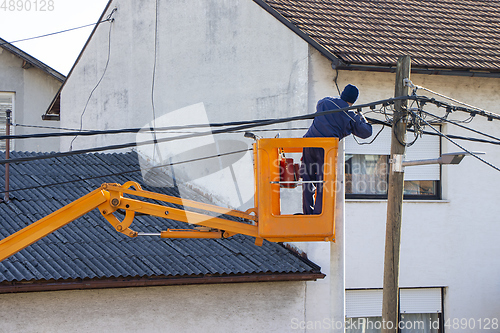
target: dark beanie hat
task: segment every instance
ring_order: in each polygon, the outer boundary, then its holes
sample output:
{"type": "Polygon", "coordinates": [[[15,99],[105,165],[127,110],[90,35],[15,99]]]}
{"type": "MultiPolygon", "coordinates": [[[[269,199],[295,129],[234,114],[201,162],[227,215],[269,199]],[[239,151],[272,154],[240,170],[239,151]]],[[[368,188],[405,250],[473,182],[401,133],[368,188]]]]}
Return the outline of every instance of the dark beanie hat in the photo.
{"type": "Polygon", "coordinates": [[[351,103],[355,103],[358,97],[359,93],[359,91],[357,87],[353,85],[349,84],[344,88],[344,89],[341,95],[341,99],[347,102],[351,103]]]}

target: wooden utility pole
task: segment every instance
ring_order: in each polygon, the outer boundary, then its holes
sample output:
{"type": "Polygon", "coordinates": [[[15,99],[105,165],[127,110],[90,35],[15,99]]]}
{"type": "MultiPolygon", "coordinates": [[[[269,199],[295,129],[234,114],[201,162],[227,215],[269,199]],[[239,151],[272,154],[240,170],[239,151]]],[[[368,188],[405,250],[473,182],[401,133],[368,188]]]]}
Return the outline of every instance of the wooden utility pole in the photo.
{"type": "MultiPolygon", "coordinates": [[[[397,332],[399,319],[399,274],[400,246],[402,215],[403,192],[404,178],[404,170],[402,166],[402,162],[405,151],[405,141],[407,118],[407,100],[396,100],[394,106],[395,108],[392,128],[391,151],[389,173],[386,235],[383,285],[382,332],[387,333],[397,332]]],[[[395,89],[395,97],[407,96],[409,92],[409,88],[405,86],[404,79],[406,78],[410,79],[410,75],[411,61],[409,56],[403,56],[398,59],[397,65],[395,89]]]]}

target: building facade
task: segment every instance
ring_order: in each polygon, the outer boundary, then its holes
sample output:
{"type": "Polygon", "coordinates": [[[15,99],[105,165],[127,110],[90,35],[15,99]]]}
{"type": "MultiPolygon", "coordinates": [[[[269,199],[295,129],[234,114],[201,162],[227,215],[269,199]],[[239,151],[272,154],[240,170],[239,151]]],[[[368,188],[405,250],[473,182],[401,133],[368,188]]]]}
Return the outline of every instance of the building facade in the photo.
{"type": "MultiPolygon", "coordinates": [[[[337,86],[341,89],[348,83],[357,85],[361,92],[357,105],[393,98],[395,82],[394,64],[387,65],[386,59],[365,63],[337,55],[329,49],[329,40],[313,39],[314,32],[293,21],[293,2],[254,1],[207,1],[190,6],[174,1],[161,4],[116,0],[110,1],[103,16],[113,13],[114,22],[101,23],[94,32],[61,91],[61,126],[108,129],[117,128],[156,127],[155,121],[170,113],[185,114],[173,124],[200,124],[284,117],[314,113],[316,101],[325,96],[338,95],[337,86]],[[202,112],[189,114],[189,107],[202,103],[202,112]],[[99,82],[91,100],[86,104],[90,94],[99,82]]],[[[427,316],[429,325],[438,320],[448,333],[458,331],[454,319],[488,320],[492,325],[500,310],[496,301],[500,292],[496,278],[499,268],[494,263],[500,249],[495,237],[500,230],[496,223],[499,208],[493,203],[499,180],[498,171],[473,157],[467,157],[460,165],[407,168],[401,249],[400,285],[405,291],[404,301],[411,295],[424,301],[439,294],[439,303],[414,309],[402,308],[407,314],[427,316]]],[[[281,318],[283,331],[329,330],[323,321],[380,317],[380,290],[382,286],[387,201],[384,197],[387,176],[378,168],[387,164],[390,130],[385,128],[371,144],[361,145],[349,139],[345,139],[346,200],[337,203],[337,242],[332,244],[294,244],[320,265],[327,276],[323,281],[307,282],[303,311],[307,314],[296,328],[290,320],[281,318]],[[372,298],[370,302],[355,303],[356,296],[372,298]],[[374,310],[365,311],[358,304],[373,304],[374,310]],[[344,309],[344,288],[348,302],[344,309]]],[[[420,89],[419,94],[454,104],[456,100],[498,114],[497,93],[500,83],[494,64],[489,69],[468,70],[469,64],[456,67],[418,56],[410,79],[414,84],[439,93],[445,97],[420,89]]],[[[241,166],[233,170],[237,178],[215,174],[195,184],[230,207],[249,208],[252,204],[253,186],[235,186],[239,179],[252,179],[252,170],[241,166]]],[[[455,143],[469,150],[485,152],[484,158],[494,165],[500,165],[500,155],[495,144],[456,139],[452,141],[424,134],[408,150],[407,159],[429,158],[461,150],[455,143]]],[[[459,123],[494,136],[499,132],[495,121],[465,112],[455,111],[447,118],[455,122],[433,121],[434,127],[446,134],[465,137],[473,136],[468,130],[455,124],[459,123]]],[[[97,147],[136,140],[134,135],[121,135],[61,140],[60,149],[97,147]]],[[[303,121],[255,132],[262,136],[301,137],[310,123],[303,121]]],[[[213,140],[239,141],[247,147],[252,143],[240,133],[230,133],[213,140]]],[[[385,121],[390,116],[390,107],[382,112],[380,106],[375,110],[364,109],[368,116],[385,121]]],[[[447,110],[428,105],[423,109],[443,118],[447,110]]],[[[367,53],[377,49],[375,44],[367,53]]]]}

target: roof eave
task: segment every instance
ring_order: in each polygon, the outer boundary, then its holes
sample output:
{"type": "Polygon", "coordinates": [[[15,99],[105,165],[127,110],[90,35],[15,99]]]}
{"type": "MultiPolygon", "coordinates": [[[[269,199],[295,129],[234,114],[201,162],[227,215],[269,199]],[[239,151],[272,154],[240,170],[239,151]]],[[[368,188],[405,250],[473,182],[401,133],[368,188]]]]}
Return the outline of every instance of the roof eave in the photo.
{"type": "Polygon", "coordinates": [[[72,280],[44,281],[31,281],[11,282],[0,284],[0,294],[11,293],[68,290],[95,289],[158,286],[181,285],[215,284],[238,283],[267,282],[313,281],[325,278],[325,274],[318,272],[306,272],[304,273],[286,273],[264,274],[229,275],[219,276],[186,276],[174,277],[170,276],[117,278],[72,280]]]}
{"type": "MultiPolygon", "coordinates": [[[[298,27],[263,0],[252,0],[290,29],[310,45],[320,52],[324,56],[332,62],[332,68],[342,70],[365,71],[388,72],[395,72],[396,65],[378,64],[359,64],[351,63],[341,55],[333,53],[304,32],[298,27]]],[[[486,70],[477,70],[465,68],[436,68],[414,67],[412,69],[412,73],[433,75],[447,75],[456,76],[479,77],[485,77],[496,78],[500,77],[500,72],[494,69],[490,71],[486,70]]]]}
{"type": "MultiPolygon", "coordinates": [[[[452,76],[473,77],[477,77],[500,78],[500,72],[479,70],[467,69],[462,70],[458,69],[437,68],[415,67],[411,67],[411,74],[442,75],[452,76]]],[[[351,64],[343,63],[336,67],[340,70],[360,71],[383,72],[396,73],[396,65],[386,65],[364,64],[351,64]]]]}
{"type": "MultiPolygon", "coordinates": [[[[35,67],[40,69],[60,82],[64,82],[66,78],[64,75],[59,72],[41,61],[30,55],[13,45],[1,38],[0,39],[0,47],[8,51],[13,54],[35,67]]],[[[30,67],[25,67],[28,68],[30,67]]]]}

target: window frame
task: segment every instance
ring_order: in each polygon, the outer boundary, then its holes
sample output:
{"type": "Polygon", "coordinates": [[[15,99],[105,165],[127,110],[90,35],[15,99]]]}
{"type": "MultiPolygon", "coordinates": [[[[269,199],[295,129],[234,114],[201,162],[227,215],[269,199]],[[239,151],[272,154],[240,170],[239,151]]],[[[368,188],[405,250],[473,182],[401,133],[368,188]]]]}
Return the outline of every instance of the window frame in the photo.
{"type": "MultiPolygon", "coordinates": [[[[443,200],[442,196],[443,192],[443,169],[441,165],[439,165],[439,180],[431,180],[435,183],[434,195],[416,194],[404,194],[403,199],[406,200],[418,200],[422,201],[429,200],[443,200]]],[[[345,192],[345,199],[366,200],[388,200],[387,190],[385,194],[371,194],[349,193],[345,192]]],[[[345,155],[370,155],[387,156],[387,161],[391,155],[384,153],[378,153],[377,151],[373,154],[366,153],[364,154],[357,152],[349,152],[349,149],[345,149],[345,155]]],[[[442,154],[442,140],[440,137],[438,143],[439,156],[442,154]]],[[[371,137],[364,140],[356,139],[357,142],[364,143],[370,142],[374,139],[371,137]]],[[[347,161],[345,159],[344,164],[345,170],[347,171],[348,167],[347,161]]],[[[346,184],[347,174],[345,171],[344,178],[344,184],[346,184]]],[[[379,141],[376,149],[380,151],[380,141],[379,141]]],[[[387,172],[386,178],[388,186],[389,172],[387,172]]],[[[388,140],[388,137],[382,138],[377,139],[380,140],[388,140]]],[[[386,165],[386,170],[388,170],[389,164],[386,165]]],[[[438,125],[440,130],[442,130],[442,126],[438,125]]],[[[348,137],[347,140],[353,140],[352,138],[348,137]]],[[[379,131],[374,131],[375,133],[379,131]]]]}
{"type": "MultiPolygon", "coordinates": [[[[439,177],[441,179],[433,181],[435,185],[435,190],[433,195],[426,195],[420,194],[416,195],[412,194],[404,194],[403,199],[408,200],[442,200],[442,168],[440,166],[439,177]]],[[[346,190],[345,195],[345,199],[356,199],[379,200],[386,200],[388,197],[387,190],[385,194],[369,194],[349,193],[348,194],[346,190]]],[[[386,181],[388,185],[389,175],[387,172],[386,177],[386,181]]],[[[377,155],[380,156],[387,156],[387,161],[390,155],[377,155]]],[[[350,155],[356,155],[354,154],[347,154],[350,155]]],[[[408,180],[404,183],[409,182],[408,180]]],[[[343,162],[346,164],[348,162],[343,162]]],[[[346,182],[344,180],[344,185],[346,182]]]]}
{"type": "MultiPolygon", "coordinates": [[[[400,309],[398,318],[398,322],[402,322],[402,316],[414,314],[437,314],[437,319],[439,323],[438,333],[443,333],[445,329],[444,326],[444,316],[445,286],[436,286],[432,287],[408,287],[399,289],[400,309]],[[415,308],[408,308],[408,303],[414,301],[415,292],[418,296],[420,290],[435,290],[439,295],[439,308],[436,313],[436,299],[431,297],[429,306],[429,299],[426,300],[423,307],[430,311],[417,312],[415,308]],[[413,297],[407,293],[412,291],[413,297]],[[406,302],[406,309],[402,309],[405,305],[406,302]]],[[[375,321],[381,322],[382,316],[383,289],[377,288],[371,288],[361,289],[356,288],[352,289],[345,289],[346,306],[345,313],[345,317],[346,323],[353,320],[364,319],[371,319],[375,321]],[[348,292],[360,292],[364,295],[353,298],[348,296],[348,292]],[[362,308],[352,307],[348,307],[361,303],[363,304],[362,308]]],[[[397,332],[401,332],[400,327],[397,332]]],[[[422,302],[419,306],[422,307],[422,302]]],[[[431,293],[433,294],[435,298],[435,293],[431,293]]],[[[421,296],[417,298],[422,299],[421,296]]]]}

